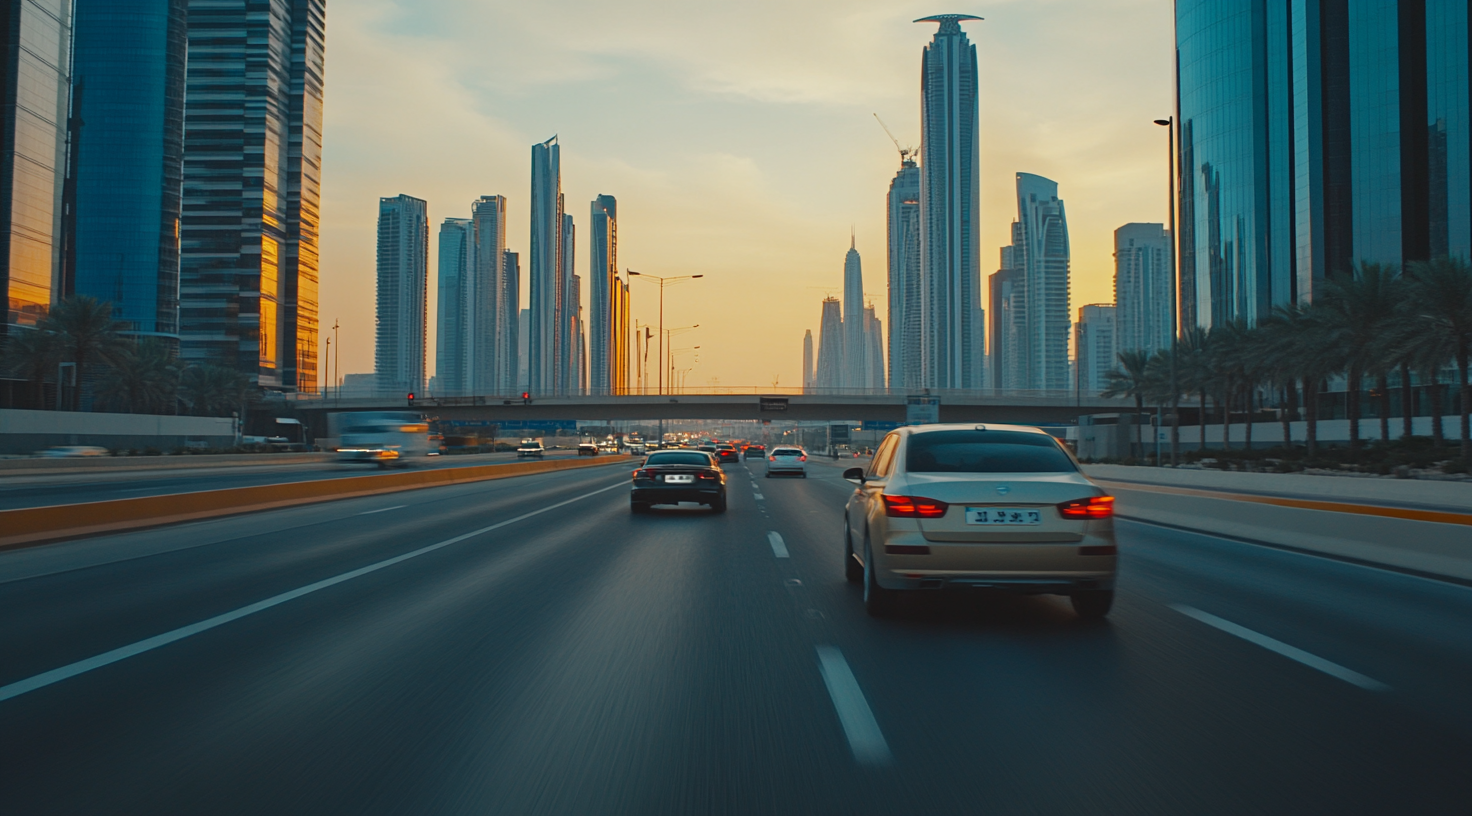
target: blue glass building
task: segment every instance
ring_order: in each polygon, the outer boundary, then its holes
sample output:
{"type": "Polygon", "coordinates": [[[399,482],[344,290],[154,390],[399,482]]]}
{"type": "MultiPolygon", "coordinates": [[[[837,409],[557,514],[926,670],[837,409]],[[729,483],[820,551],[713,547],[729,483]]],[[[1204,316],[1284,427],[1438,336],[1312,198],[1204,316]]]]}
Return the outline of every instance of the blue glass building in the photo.
{"type": "Polygon", "coordinates": [[[72,0],[0,0],[0,97],[0,293],[4,298],[5,317],[0,322],[0,339],[16,326],[34,326],[47,310],[55,292],[65,289],[58,273],[62,226],[61,202],[64,178],[72,15],[72,0]]]}
{"type": "Polygon", "coordinates": [[[1355,262],[1401,263],[1472,250],[1472,202],[1470,198],[1468,8],[1463,0],[1180,0],[1176,1],[1180,196],[1181,307],[1183,325],[1212,325],[1239,318],[1253,323],[1275,305],[1314,298],[1324,280],[1349,275],[1355,262]]]}
{"type": "Polygon", "coordinates": [[[179,226],[182,184],[185,78],[187,55],[187,0],[152,0],[120,4],[112,0],[75,0],[72,145],[75,205],[67,262],[73,291],[114,303],[114,317],[124,323],[130,333],[178,340],[179,302],[179,226]]]}

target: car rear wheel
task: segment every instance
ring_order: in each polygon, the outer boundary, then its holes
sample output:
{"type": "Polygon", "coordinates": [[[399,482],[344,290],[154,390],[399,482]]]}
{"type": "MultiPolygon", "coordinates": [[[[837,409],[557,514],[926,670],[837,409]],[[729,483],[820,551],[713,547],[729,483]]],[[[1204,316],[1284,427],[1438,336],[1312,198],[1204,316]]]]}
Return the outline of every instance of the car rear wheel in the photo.
{"type": "Polygon", "coordinates": [[[724,513],[727,509],[727,497],[723,494],[710,504],[711,509],[716,513],[724,513]]]}
{"type": "Polygon", "coordinates": [[[866,542],[865,556],[863,570],[864,604],[866,612],[873,617],[888,617],[893,613],[897,592],[883,587],[878,584],[874,560],[871,549],[866,542]]]}
{"type": "Polygon", "coordinates": [[[641,514],[646,513],[650,510],[650,506],[646,503],[636,502],[631,502],[630,509],[632,514],[641,514]]]}
{"type": "Polygon", "coordinates": [[[1114,590],[1085,590],[1072,593],[1069,599],[1077,615],[1081,618],[1087,620],[1099,620],[1107,616],[1111,609],[1114,598],[1114,590]]]}
{"type": "Polygon", "coordinates": [[[846,580],[850,583],[858,583],[864,578],[864,569],[859,563],[854,553],[851,535],[846,518],[845,520],[844,543],[844,563],[846,580]]]}

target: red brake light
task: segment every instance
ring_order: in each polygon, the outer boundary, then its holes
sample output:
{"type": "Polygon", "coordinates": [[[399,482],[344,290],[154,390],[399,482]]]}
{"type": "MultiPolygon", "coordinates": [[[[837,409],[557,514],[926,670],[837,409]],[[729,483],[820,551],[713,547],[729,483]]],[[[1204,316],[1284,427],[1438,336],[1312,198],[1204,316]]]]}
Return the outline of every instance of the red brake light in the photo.
{"type": "Polygon", "coordinates": [[[653,471],[648,469],[639,469],[634,471],[632,475],[633,479],[653,479],[654,475],[653,471]]]}
{"type": "Polygon", "coordinates": [[[1057,506],[1061,517],[1068,519],[1095,519],[1112,517],[1115,498],[1111,496],[1094,496],[1062,503],[1057,506]]]}
{"type": "Polygon", "coordinates": [[[769,459],[771,461],[775,461],[777,457],[775,455],[771,455],[769,459]]]}
{"type": "Polygon", "coordinates": [[[804,461],[805,462],[807,458],[805,454],[800,457],[800,461],[804,461]]]}
{"type": "Polygon", "coordinates": [[[714,480],[718,479],[718,475],[713,472],[707,471],[703,471],[697,474],[699,479],[710,480],[714,480]]]}
{"type": "Polygon", "coordinates": [[[907,518],[938,518],[944,516],[948,508],[948,503],[921,497],[914,497],[883,495],[886,515],[890,517],[907,518]]]}

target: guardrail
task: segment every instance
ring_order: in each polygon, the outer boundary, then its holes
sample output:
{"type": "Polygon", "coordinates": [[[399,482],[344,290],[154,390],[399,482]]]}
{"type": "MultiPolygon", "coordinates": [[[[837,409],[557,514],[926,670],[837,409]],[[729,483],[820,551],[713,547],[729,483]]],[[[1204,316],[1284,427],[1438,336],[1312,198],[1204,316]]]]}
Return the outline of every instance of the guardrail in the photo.
{"type": "Polygon", "coordinates": [[[628,456],[587,458],[447,468],[268,485],[35,508],[0,511],[0,549],[38,544],[57,540],[133,530],[183,522],[358,497],[574,469],[603,466],[630,461],[628,456]]]}

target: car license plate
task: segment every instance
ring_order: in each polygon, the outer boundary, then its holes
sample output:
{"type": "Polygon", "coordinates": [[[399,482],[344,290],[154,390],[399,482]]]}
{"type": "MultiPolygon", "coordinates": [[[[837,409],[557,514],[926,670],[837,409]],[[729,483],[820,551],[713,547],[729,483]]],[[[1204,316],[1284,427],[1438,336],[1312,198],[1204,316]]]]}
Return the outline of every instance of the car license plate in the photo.
{"type": "Polygon", "coordinates": [[[1023,526],[1040,525],[1042,512],[1037,509],[985,507],[967,507],[966,512],[966,520],[968,525],[980,525],[995,526],[1000,525],[1023,526]]]}
{"type": "Polygon", "coordinates": [[[664,477],[664,482],[672,484],[692,484],[695,476],[686,474],[671,474],[664,477]]]}

